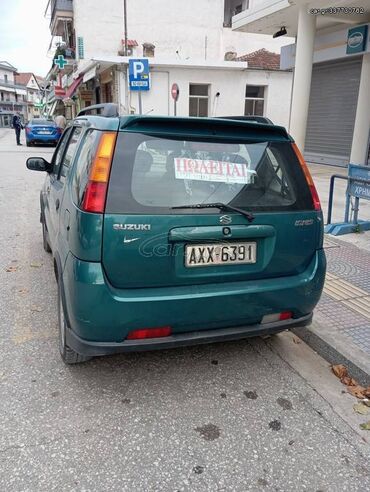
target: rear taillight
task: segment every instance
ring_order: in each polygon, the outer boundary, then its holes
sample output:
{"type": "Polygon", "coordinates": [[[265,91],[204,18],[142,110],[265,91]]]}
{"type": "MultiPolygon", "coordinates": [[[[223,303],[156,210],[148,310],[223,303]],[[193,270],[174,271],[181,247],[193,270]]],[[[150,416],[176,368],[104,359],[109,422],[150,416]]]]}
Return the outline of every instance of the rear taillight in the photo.
{"type": "Polygon", "coordinates": [[[26,132],[26,133],[30,133],[31,132],[31,128],[27,127],[25,128],[26,132]]]}
{"type": "Polygon", "coordinates": [[[289,311],[288,311],[277,313],[266,315],[262,318],[261,324],[264,324],[276,322],[290,319],[293,317],[293,313],[289,311]]]}
{"type": "Polygon", "coordinates": [[[319,197],[311,175],[308,168],[303,156],[295,143],[292,143],[292,147],[298,159],[307,182],[310,189],[311,194],[313,202],[314,208],[317,211],[321,211],[321,205],[319,197]]]}
{"type": "Polygon", "coordinates": [[[135,330],[130,332],[127,337],[128,340],[140,339],[157,338],[170,336],[172,332],[172,328],[169,326],[165,326],[163,327],[153,328],[141,329],[135,330]]]}
{"type": "Polygon", "coordinates": [[[59,127],[56,128],[57,134],[61,135],[63,131],[63,129],[59,127]]]}
{"type": "Polygon", "coordinates": [[[82,210],[95,213],[104,213],[110,171],[112,158],[116,140],[116,133],[110,132],[104,132],[101,137],[95,157],[91,168],[88,182],[86,187],[82,204],[82,210]]]}

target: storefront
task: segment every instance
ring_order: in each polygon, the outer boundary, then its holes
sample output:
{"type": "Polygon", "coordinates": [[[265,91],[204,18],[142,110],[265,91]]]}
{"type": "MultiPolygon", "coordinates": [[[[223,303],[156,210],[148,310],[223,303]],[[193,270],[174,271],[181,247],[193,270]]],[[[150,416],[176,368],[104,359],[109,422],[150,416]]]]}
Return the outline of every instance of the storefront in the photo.
{"type": "Polygon", "coordinates": [[[11,128],[12,124],[13,113],[12,112],[0,111],[0,128],[11,128]]]}
{"type": "Polygon", "coordinates": [[[362,57],[317,64],[313,66],[305,145],[305,158],[309,161],[313,162],[345,166],[349,163],[350,159],[361,73],[362,57]]]}
{"type": "Polygon", "coordinates": [[[296,37],[296,43],[281,47],[281,68],[289,68],[294,70],[294,77],[289,129],[308,162],[345,166],[351,163],[360,165],[369,164],[370,148],[370,7],[367,1],[356,3],[349,1],[346,15],[335,14],[328,9],[317,8],[317,3],[304,0],[277,3],[273,0],[266,0],[262,7],[256,2],[233,18],[233,29],[238,31],[255,32],[277,36],[286,35],[296,37]]]}

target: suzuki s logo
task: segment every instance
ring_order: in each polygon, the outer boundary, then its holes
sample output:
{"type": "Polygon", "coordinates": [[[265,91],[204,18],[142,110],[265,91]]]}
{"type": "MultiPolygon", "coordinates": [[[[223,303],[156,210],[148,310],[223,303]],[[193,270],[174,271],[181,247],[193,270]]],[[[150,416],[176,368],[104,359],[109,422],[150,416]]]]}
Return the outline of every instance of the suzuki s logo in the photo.
{"type": "Polygon", "coordinates": [[[116,230],[135,231],[150,231],[151,229],[151,225],[149,224],[122,224],[117,223],[113,224],[113,229],[116,230]]]}
{"type": "Polygon", "coordinates": [[[232,222],[232,218],[230,216],[226,215],[222,215],[219,219],[220,223],[224,225],[230,224],[232,222]]]}

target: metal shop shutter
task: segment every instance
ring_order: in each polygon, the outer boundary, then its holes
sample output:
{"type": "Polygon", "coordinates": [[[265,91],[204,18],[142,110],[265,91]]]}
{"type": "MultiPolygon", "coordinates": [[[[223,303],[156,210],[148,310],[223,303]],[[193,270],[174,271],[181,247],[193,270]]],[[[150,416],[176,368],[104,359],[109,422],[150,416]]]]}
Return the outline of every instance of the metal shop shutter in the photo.
{"type": "Polygon", "coordinates": [[[360,79],[362,61],[361,57],[338,62],[334,62],[314,65],[313,69],[304,156],[308,162],[312,162],[345,166],[349,163],[356,111],[360,79]]]}

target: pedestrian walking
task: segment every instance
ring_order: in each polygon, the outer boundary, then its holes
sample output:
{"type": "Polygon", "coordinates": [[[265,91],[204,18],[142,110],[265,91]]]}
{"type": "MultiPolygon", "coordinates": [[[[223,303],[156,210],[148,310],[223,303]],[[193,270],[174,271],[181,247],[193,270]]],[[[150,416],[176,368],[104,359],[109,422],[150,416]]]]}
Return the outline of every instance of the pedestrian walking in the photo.
{"type": "Polygon", "coordinates": [[[61,114],[60,114],[55,117],[55,122],[58,127],[64,129],[66,126],[66,118],[61,114]]]}
{"type": "Polygon", "coordinates": [[[20,143],[20,139],[21,131],[24,127],[19,113],[17,113],[13,115],[12,124],[12,126],[15,130],[16,137],[16,141],[17,145],[23,145],[20,143]]]}

